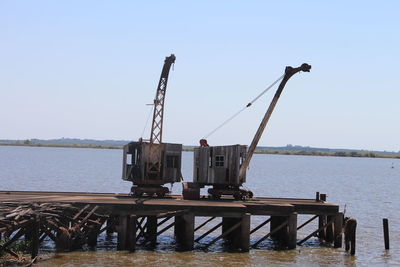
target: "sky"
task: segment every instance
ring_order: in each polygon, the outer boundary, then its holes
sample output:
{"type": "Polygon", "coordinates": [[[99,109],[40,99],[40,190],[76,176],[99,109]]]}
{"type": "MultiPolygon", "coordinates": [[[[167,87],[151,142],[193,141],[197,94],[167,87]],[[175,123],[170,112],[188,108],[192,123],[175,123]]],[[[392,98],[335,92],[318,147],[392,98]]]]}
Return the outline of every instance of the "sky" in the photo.
{"type": "MultiPolygon", "coordinates": [[[[199,140],[244,106],[275,80],[282,75],[286,66],[296,67],[304,63],[312,65],[311,73],[296,74],[288,82],[260,141],[259,146],[284,146],[288,144],[318,147],[400,151],[400,97],[398,64],[400,60],[400,15],[400,2],[396,1],[107,1],[28,1],[0,0],[0,139],[48,139],[65,137],[73,138],[137,140],[142,134],[154,96],[165,57],[173,53],[176,57],[174,69],[170,74],[166,96],[163,141],[197,146],[199,140]]],[[[250,144],[275,91],[275,87],[239,116],[208,138],[209,145],[250,144]]],[[[150,131],[148,124],[143,137],[149,139],[150,131]]]]}

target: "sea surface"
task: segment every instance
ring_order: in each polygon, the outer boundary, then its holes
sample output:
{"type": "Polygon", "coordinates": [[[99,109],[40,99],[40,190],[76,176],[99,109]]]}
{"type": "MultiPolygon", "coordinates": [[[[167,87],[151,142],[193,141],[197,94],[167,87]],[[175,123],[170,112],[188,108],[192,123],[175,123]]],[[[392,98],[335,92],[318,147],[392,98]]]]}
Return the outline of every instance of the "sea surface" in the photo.
{"type": "MultiPolygon", "coordinates": [[[[400,159],[323,157],[313,156],[268,155],[256,154],[253,158],[247,176],[245,187],[253,191],[255,196],[278,197],[315,198],[315,192],[327,193],[327,201],[340,205],[341,212],[345,210],[346,215],[358,219],[356,256],[349,256],[343,248],[335,249],[319,244],[318,239],[311,239],[294,250],[282,251],[274,250],[273,242],[265,241],[260,249],[254,249],[247,253],[227,253],[221,243],[217,242],[207,252],[199,249],[189,252],[176,252],[171,230],[159,238],[157,247],[154,251],[139,247],[136,253],[120,252],[115,250],[116,237],[100,236],[97,251],[84,250],[68,253],[55,253],[50,243],[41,250],[39,266],[178,266],[291,266],[400,266],[400,159]],[[389,218],[391,250],[385,251],[383,239],[382,218],[389,218]]],[[[57,191],[128,193],[132,184],[121,179],[122,159],[122,150],[0,146],[0,190],[57,191]]],[[[183,152],[183,173],[185,182],[192,179],[193,153],[183,152]]],[[[298,240],[304,237],[317,228],[316,222],[304,228],[298,234],[298,240]]],[[[172,188],[173,194],[180,194],[182,185],[176,183],[172,188]]],[[[252,217],[253,227],[262,222],[264,218],[252,217]]],[[[311,216],[299,215],[299,224],[307,220],[311,216]]],[[[256,234],[251,241],[257,240],[256,234]]],[[[210,225],[208,229],[216,223],[210,225]]]]}

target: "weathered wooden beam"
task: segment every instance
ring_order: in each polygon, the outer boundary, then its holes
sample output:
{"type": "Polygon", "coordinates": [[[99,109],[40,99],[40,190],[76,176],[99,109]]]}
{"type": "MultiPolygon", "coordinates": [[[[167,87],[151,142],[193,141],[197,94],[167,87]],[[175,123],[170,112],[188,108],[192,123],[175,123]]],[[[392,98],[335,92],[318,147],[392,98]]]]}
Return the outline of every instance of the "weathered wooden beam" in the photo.
{"type": "Polygon", "coordinates": [[[172,218],[174,216],[172,216],[164,218],[161,222],[158,222],[157,226],[160,226],[172,218]]]}
{"type": "Polygon", "coordinates": [[[141,217],[140,221],[137,221],[137,231],[139,231],[139,235],[138,233],[137,238],[138,239],[145,233],[146,223],[142,228],[142,224],[145,219],[145,217],[141,217]]]}
{"type": "Polygon", "coordinates": [[[100,207],[96,205],[82,220],[78,223],[79,226],[86,222],[90,217],[91,216],[92,216],[95,211],[100,207]]]}
{"type": "Polygon", "coordinates": [[[210,246],[216,242],[220,239],[228,235],[240,226],[242,222],[241,221],[237,223],[230,228],[226,231],[221,234],[221,235],[211,241],[211,242],[204,246],[204,249],[206,249],[210,246]]]}
{"type": "Polygon", "coordinates": [[[334,221],[329,221],[331,222],[326,223],[316,230],[310,234],[305,238],[298,242],[297,245],[301,245],[302,244],[317,233],[320,232],[322,231],[320,230],[324,230],[327,226],[332,224],[333,222],[334,221]]]}
{"type": "Polygon", "coordinates": [[[80,210],[72,219],[74,221],[79,218],[79,217],[86,209],[90,207],[90,204],[87,205],[80,210]]]}
{"type": "MultiPolygon", "coordinates": [[[[333,230],[334,225],[333,222],[332,224],[326,227],[325,234],[325,241],[328,243],[332,243],[334,240],[334,228],[333,230]]],[[[333,216],[330,215],[326,217],[328,221],[333,221],[335,220],[335,216],[333,216]]]]}
{"type": "Polygon", "coordinates": [[[146,233],[147,225],[147,220],[143,227],[142,228],[141,224],[136,225],[139,227],[140,231],[136,238],[138,240],[142,237],[144,237],[146,233]]]}
{"type": "Polygon", "coordinates": [[[262,242],[267,239],[267,238],[280,230],[288,224],[288,220],[285,221],[271,231],[266,235],[258,240],[258,241],[251,246],[254,248],[255,248],[262,242]]]}
{"type": "Polygon", "coordinates": [[[53,242],[56,242],[56,237],[52,232],[51,234],[51,230],[50,230],[45,226],[44,228],[42,224],[42,229],[46,234],[46,235],[50,237],[50,240],[51,238],[53,242]]]}
{"type": "Polygon", "coordinates": [[[41,234],[39,239],[39,243],[42,243],[44,240],[48,235],[43,231],[41,234]]]}
{"type": "Polygon", "coordinates": [[[237,244],[237,247],[241,249],[242,252],[248,252],[250,248],[250,232],[251,218],[251,214],[249,213],[244,213],[241,219],[240,235],[240,239],[238,240],[239,244],[237,244]]]}
{"type": "Polygon", "coordinates": [[[252,230],[251,229],[250,234],[252,234],[261,228],[265,225],[269,223],[271,220],[271,218],[268,219],[256,227],[252,230]]]}
{"type": "Polygon", "coordinates": [[[4,243],[5,244],[0,245],[0,252],[4,250],[6,248],[11,244],[17,240],[25,234],[25,229],[20,229],[13,237],[4,243]]]}
{"type": "Polygon", "coordinates": [[[295,249],[297,244],[297,213],[293,213],[288,216],[288,228],[286,242],[288,249],[295,249]]]}
{"type": "Polygon", "coordinates": [[[200,229],[208,223],[215,219],[217,217],[212,217],[210,218],[195,228],[194,231],[196,231],[200,229]]]}
{"type": "Polygon", "coordinates": [[[160,235],[175,225],[175,221],[171,223],[163,229],[158,232],[157,231],[157,236],[160,235]]]}
{"type": "Polygon", "coordinates": [[[145,238],[146,236],[146,242],[150,242],[151,247],[155,247],[157,243],[157,217],[155,216],[147,216],[147,221],[146,225],[147,225],[146,229],[146,233],[145,238]]]}
{"type": "Polygon", "coordinates": [[[117,238],[117,250],[125,250],[126,248],[126,239],[127,233],[126,235],[127,225],[127,216],[122,216],[122,215],[118,218],[117,233],[118,233],[117,238]]]}
{"type": "Polygon", "coordinates": [[[316,215],[314,216],[305,222],[296,229],[299,230],[314,220],[320,216],[316,215]]]}
{"type": "Polygon", "coordinates": [[[35,259],[37,257],[39,249],[39,234],[40,224],[37,218],[35,218],[32,223],[30,227],[29,233],[31,244],[31,259],[35,259]]]}
{"type": "Polygon", "coordinates": [[[180,247],[180,249],[187,250],[192,250],[194,246],[194,233],[195,217],[193,213],[186,213],[184,214],[179,216],[175,216],[175,227],[174,232],[176,239],[176,240],[180,247]]]}
{"type": "Polygon", "coordinates": [[[321,241],[325,241],[326,235],[326,227],[322,227],[326,224],[327,220],[327,216],[325,215],[320,215],[319,218],[319,222],[318,227],[322,230],[318,231],[318,237],[320,240],[321,241]]]}
{"type": "Polygon", "coordinates": [[[390,248],[389,230],[389,225],[388,220],[387,218],[383,218],[383,228],[384,238],[384,242],[385,250],[389,250],[390,248]]]}
{"type": "Polygon", "coordinates": [[[127,232],[126,244],[126,248],[131,252],[135,251],[136,247],[136,235],[137,217],[134,215],[129,215],[128,218],[127,225],[127,229],[126,234],[127,232]]]}
{"type": "Polygon", "coordinates": [[[179,210],[175,211],[172,211],[164,212],[157,214],[157,218],[159,219],[165,217],[169,217],[182,215],[187,212],[189,211],[187,210],[179,210]]]}
{"type": "Polygon", "coordinates": [[[342,247],[342,242],[343,222],[344,216],[342,212],[338,212],[335,217],[334,220],[334,246],[335,248],[339,248],[342,247]]]}
{"type": "Polygon", "coordinates": [[[218,224],[202,235],[196,239],[195,238],[194,242],[198,242],[209,234],[217,229],[223,225],[222,221],[221,223],[218,224]]]}

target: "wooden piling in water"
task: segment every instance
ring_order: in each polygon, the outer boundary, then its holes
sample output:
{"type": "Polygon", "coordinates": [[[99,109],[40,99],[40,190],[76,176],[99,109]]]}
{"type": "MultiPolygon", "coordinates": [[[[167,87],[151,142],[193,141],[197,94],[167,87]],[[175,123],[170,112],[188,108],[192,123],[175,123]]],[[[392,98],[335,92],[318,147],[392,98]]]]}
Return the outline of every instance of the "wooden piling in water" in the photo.
{"type": "Polygon", "coordinates": [[[345,238],[345,250],[348,251],[350,250],[350,254],[353,255],[355,255],[356,245],[356,233],[357,223],[356,219],[352,218],[345,218],[344,234],[345,238]]]}
{"type": "MultiPolygon", "coordinates": [[[[325,241],[328,243],[333,243],[334,241],[334,223],[327,225],[325,232],[325,241]]],[[[327,217],[327,222],[330,222],[335,220],[335,216],[330,215],[328,216],[327,217]]]]}
{"type": "Polygon", "coordinates": [[[318,233],[318,239],[321,241],[325,241],[326,233],[326,228],[322,226],[326,225],[327,221],[327,216],[325,215],[320,215],[319,218],[318,228],[321,229],[318,233]]]}
{"type": "Polygon", "coordinates": [[[147,227],[145,236],[146,240],[150,245],[150,246],[155,247],[157,243],[157,216],[147,216],[147,221],[146,225],[147,227]]]}
{"type": "Polygon", "coordinates": [[[127,234],[125,247],[128,251],[132,252],[135,251],[136,247],[136,235],[137,217],[134,215],[129,215],[128,217],[127,215],[126,236],[127,234]]]}
{"type": "MultiPolygon", "coordinates": [[[[222,227],[221,232],[222,234],[226,232],[240,220],[239,218],[227,217],[222,217],[222,227]]],[[[223,239],[224,239],[226,243],[232,246],[233,240],[233,238],[235,234],[234,232],[230,232],[229,234],[224,235],[223,239]]]]}
{"type": "Polygon", "coordinates": [[[175,216],[175,225],[174,231],[175,237],[177,242],[183,250],[192,250],[194,247],[194,235],[195,217],[193,213],[186,213],[186,214],[175,216]]]}
{"type": "Polygon", "coordinates": [[[31,258],[34,259],[37,257],[39,249],[39,233],[40,229],[39,220],[36,218],[32,223],[29,230],[30,235],[29,233],[31,244],[31,258]]]}
{"type": "Polygon", "coordinates": [[[128,225],[127,216],[125,215],[121,215],[119,216],[118,217],[118,225],[116,226],[117,232],[117,250],[126,250],[126,246],[127,228],[127,223],[128,225]]]}
{"type": "Polygon", "coordinates": [[[270,229],[270,233],[271,233],[270,237],[275,240],[280,241],[284,240],[287,233],[287,229],[285,228],[281,228],[277,230],[276,229],[286,221],[287,221],[287,217],[283,216],[271,216],[270,229]]]}
{"type": "Polygon", "coordinates": [[[342,212],[339,212],[335,215],[334,220],[334,247],[336,248],[340,248],[342,247],[342,243],[343,221],[344,216],[342,212]]]}
{"type": "Polygon", "coordinates": [[[293,213],[288,216],[288,220],[287,233],[286,242],[285,242],[288,249],[295,249],[297,245],[297,212],[293,213]]]}
{"type": "Polygon", "coordinates": [[[384,241],[385,249],[388,250],[390,249],[390,246],[389,241],[390,243],[389,236],[389,227],[388,220],[389,219],[385,218],[383,220],[383,225],[384,241]]]}
{"type": "Polygon", "coordinates": [[[251,218],[251,214],[249,213],[244,213],[241,219],[240,235],[240,239],[239,242],[241,251],[244,252],[248,252],[250,248],[250,232],[251,218]]]}

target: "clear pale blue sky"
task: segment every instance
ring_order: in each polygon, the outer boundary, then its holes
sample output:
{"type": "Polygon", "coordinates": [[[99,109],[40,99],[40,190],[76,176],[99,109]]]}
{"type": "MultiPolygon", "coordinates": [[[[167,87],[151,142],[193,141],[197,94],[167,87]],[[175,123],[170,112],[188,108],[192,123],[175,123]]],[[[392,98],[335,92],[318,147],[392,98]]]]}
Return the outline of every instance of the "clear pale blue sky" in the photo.
{"type": "MultiPolygon", "coordinates": [[[[2,1],[0,3],[0,139],[51,138],[70,137],[83,138],[136,140],[141,134],[149,109],[145,104],[152,102],[165,56],[174,53],[177,58],[174,71],[170,75],[165,109],[164,141],[197,145],[198,140],[239,109],[283,73],[284,67],[288,65],[297,66],[304,62],[312,64],[312,71],[294,76],[288,83],[259,145],[276,146],[291,144],[338,148],[374,149],[400,151],[399,94],[400,1],[226,1],[96,1],[2,1]]],[[[211,145],[233,144],[249,144],[273,95],[272,90],[250,109],[208,139],[211,145]]]]}

